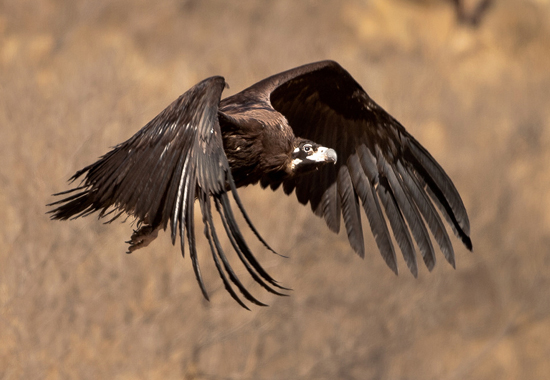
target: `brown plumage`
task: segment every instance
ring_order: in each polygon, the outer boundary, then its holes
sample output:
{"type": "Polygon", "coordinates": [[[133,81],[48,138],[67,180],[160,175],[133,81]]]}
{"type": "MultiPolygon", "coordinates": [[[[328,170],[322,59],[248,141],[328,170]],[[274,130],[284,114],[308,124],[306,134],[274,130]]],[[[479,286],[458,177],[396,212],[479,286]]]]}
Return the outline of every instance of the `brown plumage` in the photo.
{"type": "Polygon", "coordinates": [[[220,100],[225,84],[223,77],[208,78],[187,91],[132,137],[117,146],[93,164],[77,172],[70,181],[83,177],[80,187],[58,194],[66,197],[52,204],[58,207],[51,211],[53,219],[72,219],[96,212],[112,221],[125,213],[138,219],[138,228],[131,237],[129,251],[147,246],[157,235],[158,231],[170,227],[172,242],[180,235],[182,255],[187,240],[196,277],[204,296],[208,298],[198,266],[193,218],[195,200],[198,199],[213,259],[226,288],[235,300],[246,307],[233,288],[237,288],[246,299],[259,305],[264,305],[248,292],[233,271],[221,247],[213,221],[212,205],[216,209],[231,243],[250,275],[268,291],[281,295],[284,289],[262,268],[246,244],[231,210],[229,194],[233,197],[248,226],[266,247],[271,250],[251,223],[238,196],[237,187],[258,183],[274,190],[281,186],[286,194],[295,192],[299,202],[310,205],[314,213],[324,219],[331,230],[338,233],[342,216],[351,247],[363,258],[364,244],[360,209],[362,204],[379,249],[388,266],[397,274],[396,256],[386,218],[411,273],[418,275],[414,240],[429,270],[435,265],[435,255],[428,228],[450,265],[455,265],[452,244],[440,216],[443,216],[468,249],[472,250],[468,217],[460,196],[448,176],[433,158],[400,124],[373,101],[347,71],[333,61],[323,61],[306,65],[269,77],[233,96],[220,100]]]}

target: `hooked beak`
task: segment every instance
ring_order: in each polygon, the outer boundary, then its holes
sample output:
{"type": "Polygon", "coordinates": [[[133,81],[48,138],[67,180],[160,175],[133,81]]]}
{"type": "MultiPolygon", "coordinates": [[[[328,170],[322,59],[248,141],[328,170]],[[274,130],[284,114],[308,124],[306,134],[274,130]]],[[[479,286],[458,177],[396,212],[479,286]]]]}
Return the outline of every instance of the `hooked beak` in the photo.
{"type": "Polygon", "coordinates": [[[311,155],[306,157],[307,160],[310,160],[315,162],[336,163],[337,161],[337,155],[335,151],[333,149],[325,147],[319,147],[315,153],[311,155]]]}

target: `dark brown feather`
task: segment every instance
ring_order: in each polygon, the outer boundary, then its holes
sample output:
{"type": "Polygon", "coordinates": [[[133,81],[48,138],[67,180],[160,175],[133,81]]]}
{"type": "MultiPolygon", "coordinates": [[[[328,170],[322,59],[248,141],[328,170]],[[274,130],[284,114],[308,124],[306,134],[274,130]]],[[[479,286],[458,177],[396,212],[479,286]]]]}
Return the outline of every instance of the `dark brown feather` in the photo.
{"type": "MultiPolygon", "coordinates": [[[[434,268],[435,256],[425,223],[429,226],[448,261],[454,266],[454,254],[447,234],[434,207],[439,208],[457,236],[462,240],[468,249],[472,248],[467,214],[458,192],[449,178],[429,153],[392,117],[373,101],[361,87],[343,68],[333,61],[322,61],[293,69],[263,80],[242,92],[239,97],[265,99],[267,93],[274,109],[284,115],[296,135],[335,149],[339,157],[336,168],[322,168],[317,172],[299,179],[287,179],[284,183],[285,194],[295,191],[300,203],[310,203],[315,215],[324,216],[331,230],[338,230],[340,213],[324,211],[340,207],[349,196],[332,191],[333,184],[337,183],[341,166],[348,166],[356,196],[362,201],[378,246],[388,265],[395,270],[393,246],[386,232],[385,219],[371,208],[378,206],[377,197],[382,197],[386,214],[398,243],[413,274],[417,272],[411,233],[415,237],[428,269],[434,268]],[[374,159],[375,169],[370,172],[364,166],[371,159],[362,159],[363,167],[351,156],[361,152],[364,157],[367,150],[374,159]],[[365,186],[365,177],[376,191],[366,191],[365,186]]],[[[358,254],[362,255],[363,251],[359,242],[363,240],[360,219],[343,215],[351,245],[358,254]]],[[[263,183],[275,189],[279,183],[263,183]]],[[[357,214],[359,207],[357,203],[353,215],[357,214]]],[[[350,216],[350,209],[344,212],[350,216]]]]}
{"type": "Polygon", "coordinates": [[[183,255],[187,239],[195,275],[204,297],[208,297],[199,266],[195,241],[194,204],[197,198],[203,216],[204,232],[210,246],[212,258],[227,291],[241,306],[248,308],[234,288],[250,302],[263,306],[244,286],[237,276],[224,252],[215,227],[211,198],[230,242],[250,276],[269,292],[280,295],[283,288],[263,269],[250,250],[239,228],[231,207],[230,193],[252,233],[269,249],[249,218],[237,193],[237,188],[260,182],[262,187],[283,188],[286,195],[295,192],[299,203],[309,204],[316,216],[323,217],[331,231],[338,232],[342,218],[352,250],[363,256],[365,251],[360,208],[361,203],[377,245],[387,265],[397,274],[396,252],[386,220],[409,268],[415,277],[418,271],[413,237],[428,269],[432,269],[436,260],[428,228],[436,240],[448,262],[455,266],[454,250],[440,215],[441,214],[468,249],[472,249],[468,216],[457,190],[439,164],[398,122],[374,102],[348,72],[334,61],[323,61],[302,66],[267,78],[237,94],[219,101],[226,82],[222,77],[208,78],[187,91],[132,137],[117,146],[93,164],[77,172],[70,180],[83,179],[77,188],[57,194],[65,198],[51,204],[58,207],[51,211],[53,219],[77,218],[98,211],[100,217],[109,217],[111,221],[125,213],[136,218],[138,227],[130,242],[130,251],[147,245],[160,229],[170,227],[173,244],[179,233],[183,255]],[[300,151],[295,144],[304,140],[334,149],[329,164],[322,163],[310,171],[294,171],[292,155],[300,151]]]}

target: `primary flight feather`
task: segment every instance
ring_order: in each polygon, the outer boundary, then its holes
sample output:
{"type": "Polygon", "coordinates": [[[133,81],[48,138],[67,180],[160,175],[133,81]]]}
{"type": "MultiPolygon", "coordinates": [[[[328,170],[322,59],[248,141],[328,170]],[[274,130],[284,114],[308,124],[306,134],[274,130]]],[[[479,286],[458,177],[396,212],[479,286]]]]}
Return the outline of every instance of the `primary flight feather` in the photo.
{"type": "Polygon", "coordinates": [[[390,115],[374,102],[348,72],[334,61],[322,61],[301,66],[267,78],[237,94],[221,100],[221,94],[226,85],[224,78],[218,76],[205,79],[182,95],[128,140],[116,146],[96,162],[77,172],[70,180],[83,179],[78,187],[56,195],[65,197],[53,204],[52,219],[72,219],[99,211],[99,216],[112,221],[124,213],[137,219],[137,227],[129,242],[129,252],[146,246],[157,237],[158,231],[170,227],[173,245],[179,235],[183,255],[187,241],[194,272],[204,297],[208,299],[198,263],[193,218],[196,199],[203,217],[204,229],[214,262],[226,289],[241,306],[248,308],[238,295],[234,287],[250,302],[264,306],[243,285],[232,269],[221,246],[213,220],[213,207],[219,215],[226,234],[238,256],[253,279],[270,292],[281,295],[284,290],[262,267],[248,247],[233,214],[230,198],[234,200],[248,226],[263,244],[271,250],[251,222],[238,196],[237,187],[260,183],[262,187],[281,188],[287,194],[295,192],[299,203],[310,204],[314,213],[324,219],[331,230],[338,233],[342,216],[351,247],[363,258],[365,252],[360,208],[363,207],[380,252],[390,268],[397,274],[396,254],[387,221],[411,273],[417,277],[416,244],[429,271],[436,262],[430,231],[450,265],[455,266],[453,247],[440,214],[468,249],[472,249],[467,212],[453,183],[433,157],[390,115]]]}

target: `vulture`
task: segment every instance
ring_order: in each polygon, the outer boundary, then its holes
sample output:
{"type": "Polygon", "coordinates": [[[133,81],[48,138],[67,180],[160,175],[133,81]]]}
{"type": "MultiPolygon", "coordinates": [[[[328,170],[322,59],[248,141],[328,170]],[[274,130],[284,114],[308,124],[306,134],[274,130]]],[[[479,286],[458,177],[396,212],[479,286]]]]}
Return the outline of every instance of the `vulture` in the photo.
{"type": "Polygon", "coordinates": [[[194,212],[197,199],[212,258],[226,290],[242,306],[249,309],[244,300],[265,307],[240,281],[224,252],[214,218],[218,214],[228,240],[250,276],[268,292],[287,296],[286,289],[264,270],[251,251],[236,220],[235,209],[242,214],[243,222],[267,249],[275,253],[253,225],[238,195],[237,188],[260,183],[261,188],[282,189],[287,196],[294,192],[300,204],[309,204],[314,214],[323,218],[331,231],[339,232],[342,220],[352,249],[362,258],[365,250],[361,214],[363,208],[381,255],[393,272],[398,273],[395,243],[399,248],[411,273],[417,277],[417,249],[430,272],[436,261],[433,238],[449,263],[455,268],[454,250],[442,217],[467,248],[472,251],[468,215],[460,196],[450,178],[427,150],[395,119],[372,100],[347,71],[334,61],[322,61],[305,65],[271,76],[232,96],[220,99],[226,83],[222,76],[214,76],[203,80],[183,94],[128,140],[117,145],[96,162],[76,172],[68,181],[82,180],[76,188],[53,195],[63,197],[49,205],[52,219],[64,220],[87,216],[95,212],[109,223],[124,214],[135,219],[136,227],[129,241],[129,253],[146,246],[156,238],[160,229],[170,229],[172,245],[179,239],[184,256],[186,240],[194,272],[203,296],[208,300],[198,261],[195,235],[194,212]]]}

